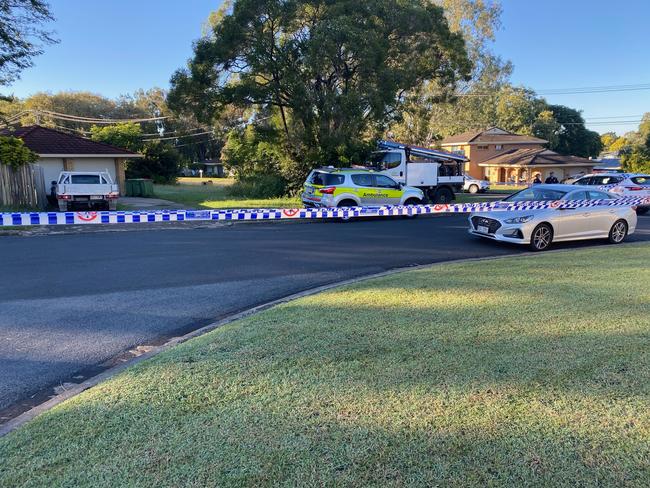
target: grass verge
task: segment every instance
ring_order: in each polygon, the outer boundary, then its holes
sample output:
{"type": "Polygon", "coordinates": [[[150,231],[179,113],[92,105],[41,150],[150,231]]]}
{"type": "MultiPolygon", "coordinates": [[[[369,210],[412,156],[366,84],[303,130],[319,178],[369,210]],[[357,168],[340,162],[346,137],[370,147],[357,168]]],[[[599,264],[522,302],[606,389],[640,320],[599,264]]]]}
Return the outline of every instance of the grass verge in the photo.
{"type": "Polygon", "coordinates": [[[228,195],[228,187],[233,184],[234,180],[229,178],[204,178],[202,182],[212,181],[212,184],[203,185],[200,181],[187,181],[196,179],[183,178],[178,185],[154,185],[154,192],[156,197],[180,203],[190,208],[206,208],[210,209],[231,208],[293,208],[302,206],[298,198],[250,199],[244,199],[234,198],[228,195]]]}
{"type": "Polygon", "coordinates": [[[285,485],[468,486],[499,485],[522,486],[647,486],[650,482],[650,294],[648,289],[650,245],[629,245],[497,260],[444,265],[371,280],[291,302],[229,325],[167,351],[66,402],[0,440],[0,486],[229,486],[285,485]]]}

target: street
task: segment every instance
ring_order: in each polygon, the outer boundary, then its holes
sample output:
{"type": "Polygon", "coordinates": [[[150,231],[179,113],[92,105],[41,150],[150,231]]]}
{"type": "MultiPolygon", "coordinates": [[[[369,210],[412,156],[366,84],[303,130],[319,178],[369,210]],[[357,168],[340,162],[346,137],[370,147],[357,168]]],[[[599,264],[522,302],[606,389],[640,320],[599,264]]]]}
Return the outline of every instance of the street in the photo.
{"type": "MultiPolygon", "coordinates": [[[[398,267],[467,258],[515,254],[528,249],[473,238],[466,233],[466,216],[451,215],[431,218],[306,223],[234,225],[229,227],[57,235],[33,237],[0,236],[0,261],[3,277],[0,289],[0,411],[58,384],[82,379],[78,373],[91,371],[93,367],[137,345],[144,345],[193,330],[229,314],[312,287],[398,267]]],[[[650,241],[650,216],[640,217],[636,235],[628,237],[628,242],[650,241]]],[[[598,240],[582,243],[556,244],[554,250],[602,245],[598,240]]]]}

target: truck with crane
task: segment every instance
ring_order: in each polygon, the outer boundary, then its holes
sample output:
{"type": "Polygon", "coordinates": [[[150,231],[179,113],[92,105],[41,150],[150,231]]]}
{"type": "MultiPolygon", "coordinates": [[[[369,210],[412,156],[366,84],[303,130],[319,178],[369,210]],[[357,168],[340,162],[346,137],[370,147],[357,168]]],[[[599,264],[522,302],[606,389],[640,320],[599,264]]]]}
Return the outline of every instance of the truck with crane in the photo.
{"type": "Polygon", "coordinates": [[[468,161],[465,157],[458,154],[395,142],[382,140],[378,144],[378,150],[373,153],[371,159],[366,166],[389,176],[399,183],[421,189],[429,202],[434,203],[448,203],[455,199],[455,193],[463,190],[464,180],[464,164],[468,161]]]}

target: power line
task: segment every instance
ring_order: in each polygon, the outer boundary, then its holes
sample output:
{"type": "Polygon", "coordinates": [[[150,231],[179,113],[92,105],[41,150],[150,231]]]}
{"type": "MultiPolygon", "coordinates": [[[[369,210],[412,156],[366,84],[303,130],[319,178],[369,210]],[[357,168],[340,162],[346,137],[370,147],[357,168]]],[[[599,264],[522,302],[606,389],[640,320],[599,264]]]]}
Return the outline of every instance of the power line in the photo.
{"type": "MultiPolygon", "coordinates": [[[[554,95],[579,94],[618,92],[650,90],[650,83],[644,83],[646,84],[626,85],[594,86],[590,87],[559,88],[549,89],[531,90],[538,95],[554,95]]],[[[463,97],[488,97],[498,95],[498,92],[493,92],[458,93],[456,96],[463,97]]]]}
{"type": "Polygon", "coordinates": [[[179,135],[167,137],[154,138],[148,139],[143,139],[143,141],[157,141],[174,139],[178,139],[186,137],[192,137],[209,134],[213,134],[213,133],[212,129],[208,131],[198,133],[190,134],[179,135]]]}
{"type": "Polygon", "coordinates": [[[639,115],[617,116],[603,116],[585,117],[585,120],[590,120],[611,119],[641,119],[643,116],[643,114],[639,115]]]}

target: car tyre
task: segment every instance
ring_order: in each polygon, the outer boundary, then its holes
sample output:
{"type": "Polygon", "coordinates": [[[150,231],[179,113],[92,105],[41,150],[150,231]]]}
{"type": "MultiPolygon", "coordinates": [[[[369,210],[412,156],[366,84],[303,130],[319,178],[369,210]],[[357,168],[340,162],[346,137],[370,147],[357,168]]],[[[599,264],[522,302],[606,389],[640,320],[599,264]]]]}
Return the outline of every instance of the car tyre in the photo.
{"type": "Polygon", "coordinates": [[[624,241],[627,236],[628,232],[628,225],[625,220],[619,219],[613,225],[609,232],[608,241],[613,244],[618,244],[624,241]]]}
{"type": "Polygon", "coordinates": [[[433,199],[433,203],[440,204],[446,204],[450,203],[453,199],[453,192],[448,188],[444,187],[437,190],[434,195],[433,199]]]}
{"type": "Polygon", "coordinates": [[[468,191],[469,193],[474,194],[478,193],[479,192],[479,188],[477,185],[473,184],[469,186],[468,191]]]}
{"type": "MultiPolygon", "coordinates": [[[[337,208],[348,208],[357,206],[356,202],[352,200],[342,200],[337,206],[337,208]]],[[[349,216],[347,217],[340,217],[340,221],[346,222],[350,220],[352,218],[349,216]]]]}
{"type": "Polygon", "coordinates": [[[536,226],[531,235],[531,240],[529,246],[531,250],[536,252],[541,251],[547,250],[550,246],[552,242],[553,236],[553,229],[549,224],[543,223],[536,226]]]}

